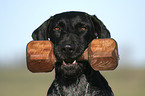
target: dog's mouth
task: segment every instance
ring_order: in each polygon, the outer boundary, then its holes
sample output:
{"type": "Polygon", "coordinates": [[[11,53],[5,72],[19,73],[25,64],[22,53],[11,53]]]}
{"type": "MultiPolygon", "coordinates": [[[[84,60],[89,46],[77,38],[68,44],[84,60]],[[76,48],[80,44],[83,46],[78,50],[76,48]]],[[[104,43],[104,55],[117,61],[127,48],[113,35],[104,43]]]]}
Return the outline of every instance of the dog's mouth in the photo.
{"type": "Polygon", "coordinates": [[[66,65],[77,65],[78,64],[77,60],[75,60],[71,61],[67,62],[69,61],[63,61],[63,63],[61,64],[66,65]]]}

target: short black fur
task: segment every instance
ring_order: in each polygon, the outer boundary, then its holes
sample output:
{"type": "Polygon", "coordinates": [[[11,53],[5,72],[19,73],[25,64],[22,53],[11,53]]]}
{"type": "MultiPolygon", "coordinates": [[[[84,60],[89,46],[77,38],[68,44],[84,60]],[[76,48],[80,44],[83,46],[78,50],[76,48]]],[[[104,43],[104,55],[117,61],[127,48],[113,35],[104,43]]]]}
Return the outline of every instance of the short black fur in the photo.
{"type": "Polygon", "coordinates": [[[107,82],[103,76],[101,75],[99,71],[94,71],[91,67],[88,61],[82,60],[78,60],[78,59],[82,54],[88,46],[88,45],[93,39],[100,38],[110,38],[110,34],[109,32],[103,23],[94,15],[92,16],[86,13],[82,12],[66,12],[58,14],[57,14],[53,16],[42,24],[42,25],[33,32],[32,36],[34,40],[48,40],[48,38],[53,42],[54,46],[54,53],[58,61],[55,64],[55,79],[52,84],[48,91],[47,96],[113,96],[113,93],[107,82]]]}

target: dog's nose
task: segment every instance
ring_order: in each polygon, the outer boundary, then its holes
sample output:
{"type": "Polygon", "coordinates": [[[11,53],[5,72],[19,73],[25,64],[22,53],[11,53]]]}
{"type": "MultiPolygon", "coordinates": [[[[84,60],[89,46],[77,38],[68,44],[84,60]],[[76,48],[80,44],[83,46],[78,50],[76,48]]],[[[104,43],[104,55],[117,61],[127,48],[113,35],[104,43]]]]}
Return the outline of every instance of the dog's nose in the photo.
{"type": "Polygon", "coordinates": [[[69,54],[74,52],[74,46],[72,45],[68,45],[70,44],[63,46],[62,49],[63,53],[69,54]]]}

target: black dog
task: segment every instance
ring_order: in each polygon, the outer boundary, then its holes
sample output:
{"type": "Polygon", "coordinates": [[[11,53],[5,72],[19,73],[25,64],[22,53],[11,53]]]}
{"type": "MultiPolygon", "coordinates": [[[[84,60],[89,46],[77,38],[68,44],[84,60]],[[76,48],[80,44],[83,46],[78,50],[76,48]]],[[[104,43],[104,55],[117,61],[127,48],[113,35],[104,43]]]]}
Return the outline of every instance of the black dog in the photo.
{"type": "Polygon", "coordinates": [[[48,38],[53,42],[54,46],[54,53],[58,61],[55,64],[55,72],[56,74],[55,79],[53,83],[48,91],[47,96],[113,96],[113,93],[107,82],[104,78],[98,71],[94,71],[88,62],[89,61],[77,60],[88,46],[88,45],[93,39],[100,38],[110,38],[110,34],[103,23],[95,16],[92,16],[86,13],[82,12],[63,12],[65,13],[58,14],[52,17],[46,21],[37,29],[33,32],[32,36],[34,40],[48,40],[48,38]]]}

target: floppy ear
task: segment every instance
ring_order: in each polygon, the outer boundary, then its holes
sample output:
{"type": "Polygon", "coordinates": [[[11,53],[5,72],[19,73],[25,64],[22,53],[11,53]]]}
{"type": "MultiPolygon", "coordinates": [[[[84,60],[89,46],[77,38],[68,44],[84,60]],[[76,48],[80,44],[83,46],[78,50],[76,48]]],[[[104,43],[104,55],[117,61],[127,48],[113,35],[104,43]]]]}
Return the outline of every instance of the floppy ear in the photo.
{"type": "Polygon", "coordinates": [[[106,27],[101,20],[100,20],[94,15],[90,17],[92,18],[91,19],[94,25],[96,33],[94,33],[96,37],[101,38],[110,38],[110,36],[111,38],[110,33],[106,27]]]}
{"type": "Polygon", "coordinates": [[[48,31],[48,27],[51,19],[53,18],[51,17],[49,17],[51,18],[46,21],[35,30],[32,34],[33,41],[34,40],[48,40],[49,36],[49,33],[46,31],[48,31]]]}

